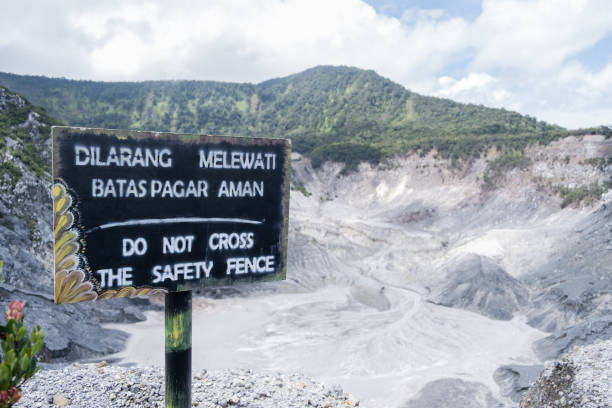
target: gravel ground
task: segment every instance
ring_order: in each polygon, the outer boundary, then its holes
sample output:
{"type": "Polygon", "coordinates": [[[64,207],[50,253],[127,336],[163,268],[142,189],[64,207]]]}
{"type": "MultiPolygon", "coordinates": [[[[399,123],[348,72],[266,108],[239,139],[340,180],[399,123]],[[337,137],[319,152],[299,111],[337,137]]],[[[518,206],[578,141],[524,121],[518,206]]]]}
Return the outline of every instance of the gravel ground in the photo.
{"type": "Polygon", "coordinates": [[[585,408],[612,408],[612,340],[598,342],[584,347],[578,347],[558,361],[548,363],[537,382],[522,396],[520,408],[544,408],[553,407],[572,408],[576,407],[585,408]]]}
{"type": "MultiPolygon", "coordinates": [[[[61,369],[47,369],[37,373],[23,388],[23,397],[15,407],[44,407],[61,406],[94,408],[103,407],[164,407],[164,370],[158,367],[130,368],[108,365],[103,362],[96,364],[78,364],[67,366],[61,369]]],[[[193,372],[192,395],[193,406],[202,407],[247,407],[251,408],[286,407],[318,407],[323,408],[360,406],[359,402],[338,386],[330,388],[296,373],[292,375],[261,373],[255,373],[250,370],[231,370],[216,372],[209,372],[203,370],[193,372]]]]}

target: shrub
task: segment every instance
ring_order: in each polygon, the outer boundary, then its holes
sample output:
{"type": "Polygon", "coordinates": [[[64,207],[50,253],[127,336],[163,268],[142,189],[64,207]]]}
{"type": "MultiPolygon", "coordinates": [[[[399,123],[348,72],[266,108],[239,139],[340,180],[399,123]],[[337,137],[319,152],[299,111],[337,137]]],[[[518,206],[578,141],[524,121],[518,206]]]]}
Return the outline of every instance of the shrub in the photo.
{"type": "Polygon", "coordinates": [[[36,326],[30,334],[24,324],[23,308],[26,302],[15,301],[10,301],[6,325],[0,325],[0,335],[3,357],[0,363],[0,408],[12,407],[21,398],[21,386],[38,371],[36,355],[40,352],[43,344],[44,335],[40,327],[36,326]]]}
{"type": "Polygon", "coordinates": [[[310,197],[312,194],[312,193],[308,191],[302,182],[298,181],[297,181],[292,184],[292,188],[300,192],[306,197],[310,197]]]}
{"type": "Polygon", "coordinates": [[[311,153],[312,163],[313,167],[317,168],[327,161],[334,161],[344,163],[345,167],[342,172],[344,174],[356,170],[360,162],[369,162],[373,164],[378,164],[383,157],[381,150],[376,147],[364,144],[356,143],[333,143],[315,148],[311,153]]]}
{"type": "Polygon", "coordinates": [[[21,177],[22,173],[18,166],[11,162],[7,161],[0,164],[0,183],[4,183],[4,174],[8,175],[9,181],[12,189],[14,188],[21,177]]]}
{"type": "Polygon", "coordinates": [[[560,187],[558,191],[562,197],[561,209],[571,205],[576,206],[582,204],[589,205],[598,200],[612,187],[612,181],[606,181],[599,185],[596,181],[590,185],[584,185],[574,188],[560,187]]]}
{"type": "Polygon", "coordinates": [[[526,169],[531,163],[530,159],[524,155],[523,151],[517,150],[509,151],[505,150],[500,156],[495,159],[488,162],[483,177],[483,188],[490,189],[497,187],[498,182],[502,179],[505,173],[515,168],[526,169]]]}
{"type": "Polygon", "coordinates": [[[600,157],[596,158],[591,158],[583,160],[580,164],[585,165],[590,165],[600,170],[600,171],[604,171],[608,166],[612,165],[612,157],[602,158],[603,157],[600,157]]]}

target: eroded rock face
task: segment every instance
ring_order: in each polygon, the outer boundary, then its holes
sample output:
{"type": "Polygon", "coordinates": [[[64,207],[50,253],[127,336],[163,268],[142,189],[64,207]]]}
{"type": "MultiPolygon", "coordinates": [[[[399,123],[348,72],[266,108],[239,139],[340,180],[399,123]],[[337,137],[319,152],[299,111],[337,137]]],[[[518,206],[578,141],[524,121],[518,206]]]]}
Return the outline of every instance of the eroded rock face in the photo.
{"type": "Polygon", "coordinates": [[[574,347],[589,344],[599,340],[612,339],[612,315],[602,315],[596,319],[584,321],[567,328],[554,333],[547,337],[536,342],[535,347],[536,351],[542,360],[554,359],[566,352],[570,351],[574,347]]]}
{"type": "Polygon", "coordinates": [[[521,408],[561,407],[566,408],[599,408],[612,406],[612,346],[612,340],[607,340],[594,343],[587,346],[577,347],[558,361],[552,361],[547,364],[539,379],[535,383],[522,397],[520,403],[521,408]]]}
{"type": "Polygon", "coordinates": [[[445,277],[432,291],[428,297],[428,301],[445,306],[462,308],[480,313],[495,319],[504,320],[510,320],[517,311],[527,303],[528,292],[521,282],[511,276],[501,267],[488,257],[472,254],[468,254],[454,261],[448,270],[445,277]]]}
{"type": "Polygon", "coordinates": [[[20,108],[26,106],[26,102],[23,98],[16,94],[9,91],[5,87],[0,87],[0,110],[6,110],[12,107],[16,107],[20,108]]]}
{"type": "Polygon", "coordinates": [[[500,388],[500,393],[504,396],[509,397],[512,401],[517,402],[519,401],[522,394],[526,392],[534,381],[538,378],[544,367],[541,365],[506,365],[499,368],[495,371],[493,376],[500,388]]]}
{"type": "MultiPolygon", "coordinates": [[[[124,347],[127,335],[122,332],[101,328],[101,322],[131,322],[145,320],[141,310],[149,304],[147,300],[125,300],[67,305],[55,305],[53,301],[53,277],[52,273],[53,251],[51,180],[50,172],[51,152],[50,124],[23,98],[0,87],[0,114],[20,119],[3,131],[6,148],[0,149],[0,165],[13,171],[0,174],[0,258],[3,264],[0,282],[0,309],[4,310],[10,300],[17,299],[26,300],[26,326],[40,325],[45,333],[45,343],[43,349],[43,358],[47,360],[70,360],[118,352],[124,347]],[[28,144],[35,146],[27,151],[30,156],[24,156],[28,144]],[[36,161],[34,162],[22,161],[23,156],[36,161]]],[[[0,321],[5,320],[4,313],[0,312],[0,321]]]]}
{"type": "MultiPolygon", "coordinates": [[[[610,337],[609,313],[612,278],[612,192],[589,205],[572,205],[561,208],[561,199],[555,186],[571,188],[610,179],[612,172],[608,159],[612,151],[612,139],[595,135],[582,138],[570,137],[545,146],[529,147],[526,152],[531,165],[507,171],[492,190],[482,189],[482,175],[487,165],[484,158],[458,169],[453,169],[436,155],[399,157],[381,166],[360,165],[359,172],[339,177],[341,166],[332,163],[314,171],[303,157],[293,163],[295,177],[306,192],[292,191],[291,245],[289,279],[300,283],[303,288],[314,289],[330,284],[351,285],[354,293],[368,293],[374,304],[384,310],[377,301],[381,295],[389,297],[391,311],[403,311],[407,317],[401,326],[406,327],[424,315],[425,311],[405,310],[391,294],[399,288],[414,290],[432,304],[470,311],[494,321],[523,322],[540,331],[529,352],[506,359],[488,358],[500,363],[484,376],[469,376],[460,379],[480,383],[505,404],[513,407],[541,370],[544,360],[553,358],[576,345],[610,337]],[[370,278],[379,285],[363,288],[364,278],[370,278]],[[489,385],[494,374],[499,387],[489,385]],[[308,268],[310,258],[315,268],[308,268]]],[[[440,350],[462,336],[457,329],[449,341],[432,334],[440,350]]],[[[500,338],[521,338],[526,329],[498,332],[500,338]]],[[[421,347],[413,333],[408,343],[414,348],[421,347]]],[[[389,343],[405,341],[398,336],[389,336],[389,343]]]]}
{"type": "Polygon", "coordinates": [[[533,289],[532,306],[528,312],[529,324],[546,331],[563,333],[571,327],[585,321],[593,322],[605,318],[612,306],[612,193],[603,198],[604,203],[574,224],[556,248],[554,256],[550,256],[547,260],[531,270],[523,277],[523,281],[533,289]]]}

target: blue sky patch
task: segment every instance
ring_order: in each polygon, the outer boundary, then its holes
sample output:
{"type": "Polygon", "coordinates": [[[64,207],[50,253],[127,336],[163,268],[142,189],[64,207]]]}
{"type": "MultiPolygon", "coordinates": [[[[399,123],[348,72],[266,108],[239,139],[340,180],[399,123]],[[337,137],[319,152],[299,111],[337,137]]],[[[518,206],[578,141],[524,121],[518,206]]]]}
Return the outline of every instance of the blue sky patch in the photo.
{"type": "Polygon", "coordinates": [[[372,6],[379,13],[398,18],[401,18],[405,10],[417,8],[423,10],[440,9],[444,10],[444,17],[460,17],[468,21],[473,21],[482,13],[481,0],[465,0],[461,1],[445,0],[365,0],[365,2],[372,6]]]}
{"type": "Polygon", "coordinates": [[[583,50],[574,56],[585,66],[586,69],[593,71],[598,71],[604,68],[607,64],[612,63],[612,31],[611,31],[593,45],[583,50]]]}

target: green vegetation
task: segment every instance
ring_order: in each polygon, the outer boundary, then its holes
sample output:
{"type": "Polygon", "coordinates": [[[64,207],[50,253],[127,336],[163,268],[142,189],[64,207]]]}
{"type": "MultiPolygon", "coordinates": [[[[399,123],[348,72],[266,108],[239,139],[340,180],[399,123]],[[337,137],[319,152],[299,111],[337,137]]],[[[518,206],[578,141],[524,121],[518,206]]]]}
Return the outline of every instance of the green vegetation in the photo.
{"type": "Polygon", "coordinates": [[[599,134],[604,135],[607,139],[612,137],[612,125],[603,125],[598,127],[584,128],[577,129],[568,131],[568,136],[581,136],[587,134],[599,134]]]}
{"type": "Polygon", "coordinates": [[[589,185],[585,185],[574,188],[560,187],[558,188],[558,192],[563,200],[561,204],[562,209],[568,206],[577,206],[581,204],[589,205],[598,200],[602,197],[602,195],[612,188],[612,180],[606,181],[601,184],[595,182],[589,185]]]}
{"type": "Polygon", "coordinates": [[[531,162],[529,158],[525,156],[521,150],[514,150],[506,149],[495,159],[487,162],[487,166],[483,176],[483,189],[490,190],[496,188],[500,180],[504,177],[506,172],[516,168],[525,169],[529,166],[531,162]]]}
{"type": "Polygon", "coordinates": [[[13,189],[21,177],[22,175],[21,171],[14,163],[7,161],[0,164],[0,183],[4,183],[7,177],[10,184],[12,190],[13,189]]]}
{"type": "Polygon", "coordinates": [[[239,84],[204,81],[152,81],[133,83],[80,81],[8,74],[0,74],[0,83],[27,96],[33,103],[44,106],[55,116],[71,125],[82,126],[269,137],[286,137],[292,139],[294,150],[313,158],[317,164],[329,159],[344,162],[349,172],[362,160],[376,163],[398,153],[413,151],[424,154],[435,148],[441,156],[457,160],[477,157],[490,146],[519,150],[532,143],[546,143],[569,134],[566,130],[514,112],[419,95],[371,71],[345,67],[321,66],[293,75],[256,84],[239,84]]]}
{"type": "Polygon", "coordinates": [[[300,192],[306,197],[310,197],[312,194],[313,193],[309,192],[303,184],[302,182],[297,181],[292,183],[292,190],[296,190],[300,192]]]}
{"type": "Polygon", "coordinates": [[[21,398],[21,386],[38,371],[36,355],[42,350],[44,334],[39,326],[34,327],[30,334],[23,323],[24,317],[23,309],[26,302],[10,301],[9,308],[6,314],[7,320],[6,325],[0,325],[0,334],[2,354],[0,361],[0,408],[11,407],[21,398]]]}
{"type": "MultiPolygon", "coordinates": [[[[62,124],[61,122],[51,117],[43,108],[34,106],[26,101],[23,107],[9,104],[7,108],[0,110],[0,156],[5,158],[0,164],[0,183],[8,181],[13,189],[22,175],[22,171],[13,160],[18,159],[30,170],[39,177],[43,177],[50,172],[49,166],[41,158],[42,152],[49,148],[44,144],[50,138],[50,125],[62,124]],[[31,132],[31,126],[19,126],[28,121],[31,112],[38,114],[33,118],[39,123],[38,132],[31,132]],[[13,143],[8,143],[9,138],[13,143]]],[[[6,92],[6,88],[1,88],[0,92],[6,92]]]]}
{"type": "Polygon", "coordinates": [[[608,158],[601,157],[603,158],[591,158],[581,161],[581,164],[588,165],[590,165],[603,171],[608,166],[612,165],[612,157],[606,157],[608,158]]]}
{"type": "Polygon", "coordinates": [[[326,161],[331,160],[346,163],[343,172],[345,173],[356,170],[360,162],[369,162],[373,164],[379,163],[383,157],[382,149],[365,144],[346,142],[348,143],[334,143],[316,147],[311,152],[312,164],[314,168],[318,168],[326,161]]]}

